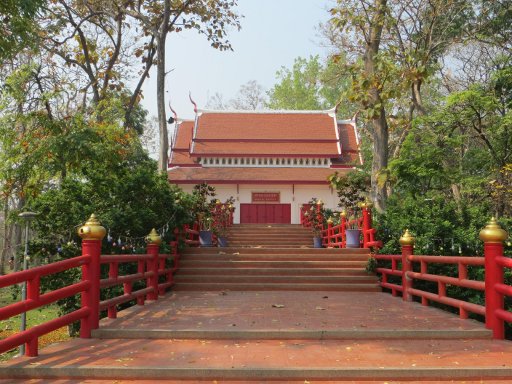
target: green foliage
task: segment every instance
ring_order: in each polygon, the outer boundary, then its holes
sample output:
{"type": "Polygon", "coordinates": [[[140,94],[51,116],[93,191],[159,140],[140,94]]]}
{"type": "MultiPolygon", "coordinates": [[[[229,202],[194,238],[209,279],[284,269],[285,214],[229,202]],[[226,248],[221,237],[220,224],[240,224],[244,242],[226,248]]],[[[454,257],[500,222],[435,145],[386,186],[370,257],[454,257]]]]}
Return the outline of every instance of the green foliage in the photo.
{"type": "Polygon", "coordinates": [[[336,190],[339,200],[338,206],[349,214],[355,214],[359,203],[363,203],[368,197],[368,193],[370,185],[369,177],[367,173],[359,171],[355,171],[344,175],[340,175],[336,172],[328,178],[333,189],[336,190]]]}
{"type": "Polygon", "coordinates": [[[192,196],[192,216],[197,219],[199,223],[202,230],[211,230],[213,221],[212,214],[214,208],[217,200],[214,197],[216,196],[215,187],[210,186],[206,183],[202,183],[194,186],[192,196]]]}
{"type": "Polygon", "coordinates": [[[310,229],[311,229],[315,237],[320,237],[322,233],[322,229],[326,227],[326,221],[328,217],[328,213],[324,207],[324,204],[317,198],[313,197],[308,203],[310,209],[304,213],[308,218],[308,220],[311,225],[310,229]]]}
{"type": "Polygon", "coordinates": [[[2,0],[0,3],[0,62],[4,59],[15,54],[23,47],[31,43],[31,39],[35,38],[37,27],[34,21],[35,16],[45,2],[45,0],[2,0]]]}
{"type": "Polygon", "coordinates": [[[468,256],[482,254],[482,244],[478,237],[479,232],[485,225],[489,218],[488,208],[484,205],[477,205],[469,204],[465,201],[458,205],[452,200],[448,200],[441,194],[432,191],[427,196],[396,193],[390,197],[386,213],[375,216],[379,239],[383,241],[384,246],[381,252],[395,254],[400,252],[400,246],[398,241],[405,229],[409,229],[416,238],[416,253],[421,254],[462,255],[468,256]]]}
{"type": "MultiPolygon", "coordinates": [[[[337,60],[329,60],[326,64],[322,64],[318,56],[310,56],[309,59],[298,57],[295,61],[291,70],[287,68],[283,67],[277,73],[277,78],[278,82],[268,93],[269,98],[267,106],[272,109],[320,110],[334,108],[340,100],[340,96],[343,91],[348,85],[348,76],[342,73],[341,69],[344,63],[341,59],[337,60]]],[[[340,116],[349,117],[354,113],[354,109],[352,105],[343,102],[338,112],[340,116]]]]}

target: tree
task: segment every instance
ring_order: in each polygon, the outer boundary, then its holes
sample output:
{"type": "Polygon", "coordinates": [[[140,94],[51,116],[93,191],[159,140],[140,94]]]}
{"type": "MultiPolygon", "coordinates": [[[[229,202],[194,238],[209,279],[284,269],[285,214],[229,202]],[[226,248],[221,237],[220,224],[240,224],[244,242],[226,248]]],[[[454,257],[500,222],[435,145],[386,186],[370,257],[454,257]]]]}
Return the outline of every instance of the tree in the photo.
{"type": "Polygon", "coordinates": [[[229,109],[242,110],[254,110],[261,109],[266,105],[266,100],[263,88],[256,80],[251,80],[245,84],[241,85],[235,97],[226,102],[223,97],[223,95],[217,92],[207,100],[206,107],[216,110],[225,110],[229,109]]]}
{"type": "Polygon", "coordinates": [[[41,8],[45,0],[27,0],[23,1],[13,0],[3,0],[0,4],[0,63],[5,59],[14,55],[25,46],[30,44],[30,40],[34,37],[37,29],[33,21],[37,13],[41,8]]]}
{"type": "Polygon", "coordinates": [[[321,98],[320,93],[321,84],[320,79],[322,68],[318,56],[312,56],[308,60],[300,57],[295,59],[293,66],[291,70],[285,67],[278,71],[276,75],[278,82],[268,93],[269,99],[267,106],[272,109],[320,110],[324,106],[324,102],[321,98]]]}
{"type": "Polygon", "coordinates": [[[234,99],[230,100],[230,104],[234,109],[239,110],[254,110],[261,109],[265,104],[265,97],[263,87],[255,80],[251,80],[241,86],[237,94],[234,99]]]}
{"type": "Polygon", "coordinates": [[[385,185],[382,181],[382,172],[386,170],[388,165],[388,140],[389,136],[385,105],[386,98],[382,95],[387,77],[386,75],[387,59],[380,51],[382,36],[389,12],[387,0],[375,0],[371,1],[363,0],[342,1],[338,0],[338,6],[331,10],[333,24],[341,32],[354,33],[358,42],[364,47],[360,60],[356,65],[360,66],[361,70],[355,72],[352,86],[354,90],[354,101],[359,102],[372,126],[373,146],[373,152],[371,182],[371,196],[377,210],[382,212],[385,208],[385,202],[387,198],[387,190],[385,185]]]}
{"type": "MultiPolygon", "coordinates": [[[[144,59],[145,67],[142,79],[148,75],[150,67],[155,63],[157,67],[157,106],[159,125],[160,146],[158,168],[162,172],[167,172],[169,139],[168,141],[165,95],[165,82],[166,68],[165,59],[167,33],[178,33],[185,29],[194,29],[208,38],[213,48],[224,50],[232,49],[231,44],[227,38],[227,28],[232,26],[239,29],[239,15],[232,10],[238,3],[234,0],[186,0],[182,1],[164,0],[155,1],[147,0],[134,3],[129,3],[126,13],[139,22],[145,34],[149,39],[144,48],[146,55],[144,59]]],[[[144,51],[139,51],[141,56],[144,51]]]]}

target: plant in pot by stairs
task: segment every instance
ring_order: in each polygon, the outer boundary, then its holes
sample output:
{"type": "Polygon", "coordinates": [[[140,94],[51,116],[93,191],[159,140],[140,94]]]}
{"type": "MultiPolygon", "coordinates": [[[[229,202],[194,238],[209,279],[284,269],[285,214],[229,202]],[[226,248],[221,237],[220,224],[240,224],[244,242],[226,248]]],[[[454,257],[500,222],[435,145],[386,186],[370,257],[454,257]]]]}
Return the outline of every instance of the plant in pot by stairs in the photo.
{"type": "Polygon", "coordinates": [[[199,238],[200,246],[205,247],[209,247],[213,246],[213,242],[212,221],[213,223],[212,213],[216,203],[215,194],[215,188],[204,183],[193,186],[194,187],[192,195],[194,200],[193,210],[199,224],[199,238]]]}
{"type": "Polygon", "coordinates": [[[330,184],[337,192],[339,202],[338,206],[344,211],[340,214],[346,218],[348,224],[345,229],[346,243],[347,248],[360,248],[361,231],[358,226],[356,221],[357,217],[357,212],[360,212],[360,204],[364,202],[368,197],[368,191],[370,187],[370,177],[364,172],[351,172],[346,175],[339,175],[337,172],[329,177],[330,184]]]}
{"type": "Polygon", "coordinates": [[[223,204],[217,199],[216,206],[214,211],[213,226],[213,232],[217,238],[217,245],[220,247],[227,247],[228,243],[227,234],[229,226],[229,220],[232,207],[231,202],[235,200],[231,198],[223,204]]]}
{"type": "Polygon", "coordinates": [[[325,213],[322,201],[318,199],[314,198],[309,201],[310,209],[305,214],[308,218],[313,235],[313,248],[322,248],[322,232],[325,227],[326,222],[325,219],[325,213]]]}
{"type": "MultiPolygon", "coordinates": [[[[345,230],[346,248],[360,248],[361,230],[358,228],[356,216],[350,214],[347,220],[348,226],[345,230]]],[[[342,216],[346,216],[346,212],[344,210],[341,214],[342,216]]]]}

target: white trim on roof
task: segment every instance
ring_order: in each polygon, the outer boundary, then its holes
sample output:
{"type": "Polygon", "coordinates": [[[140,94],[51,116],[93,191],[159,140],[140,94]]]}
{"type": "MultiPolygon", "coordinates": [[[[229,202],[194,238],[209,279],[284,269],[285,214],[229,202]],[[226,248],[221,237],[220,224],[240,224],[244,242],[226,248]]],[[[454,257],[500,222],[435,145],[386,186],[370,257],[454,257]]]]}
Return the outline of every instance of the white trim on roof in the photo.
{"type": "Polygon", "coordinates": [[[198,109],[198,114],[203,113],[231,114],[292,114],[326,114],[330,116],[335,115],[335,111],[333,109],[329,110],[216,110],[198,109]]]}

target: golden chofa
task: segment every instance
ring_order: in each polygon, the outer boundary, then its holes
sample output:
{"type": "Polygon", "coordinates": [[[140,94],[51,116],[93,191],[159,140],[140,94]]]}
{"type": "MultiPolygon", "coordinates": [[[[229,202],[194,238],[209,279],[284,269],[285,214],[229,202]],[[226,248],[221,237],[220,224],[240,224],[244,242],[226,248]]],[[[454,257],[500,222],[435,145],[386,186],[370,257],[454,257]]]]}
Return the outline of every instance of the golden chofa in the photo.
{"type": "Polygon", "coordinates": [[[505,230],[504,231],[493,216],[486,226],[480,231],[479,236],[482,241],[486,243],[500,243],[504,241],[508,238],[508,234],[505,230]]]}
{"type": "Polygon", "coordinates": [[[102,226],[100,222],[95,215],[96,214],[91,214],[90,218],[89,218],[85,224],[78,229],[78,235],[84,240],[102,240],[106,234],[106,229],[102,226]]]}

